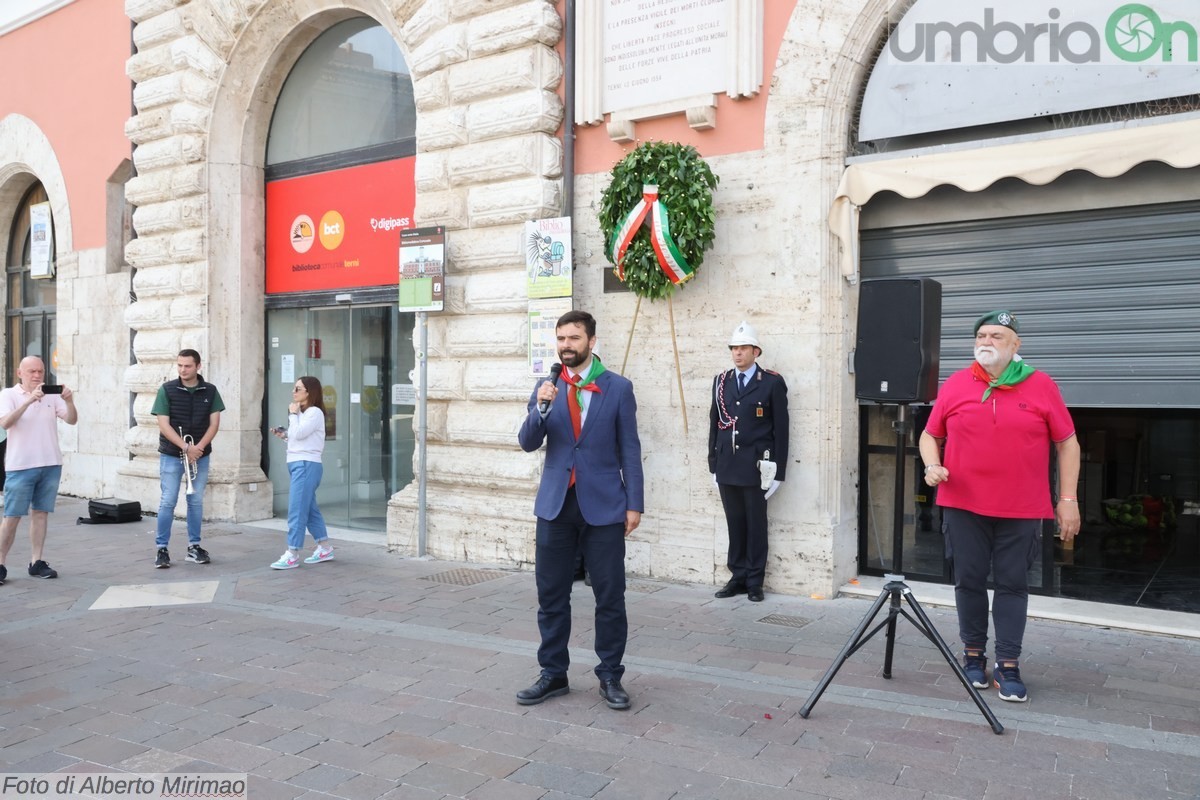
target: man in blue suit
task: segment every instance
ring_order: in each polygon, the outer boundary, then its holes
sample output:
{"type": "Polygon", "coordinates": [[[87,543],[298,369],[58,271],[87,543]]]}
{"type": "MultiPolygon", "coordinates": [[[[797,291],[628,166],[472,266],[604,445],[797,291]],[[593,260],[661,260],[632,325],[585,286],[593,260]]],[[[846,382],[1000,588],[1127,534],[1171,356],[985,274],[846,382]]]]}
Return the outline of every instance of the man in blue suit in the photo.
{"type": "Polygon", "coordinates": [[[575,572],[576,552],[581,551],[590,576],[595,600],[595,651],[600,661],[594,670],[600,682],[600,694],[611,709],[629,709],[631,699],[621,684],[628,626],[625,605],[625,537],[638,527],[644,506],[641,449],[636,420],[636,404],[630,380],[607,370],[594,353],[596,321],[588,312],[572,311],[561,316],[556,325],[557,351],[563,367],[560,375],[539,382],[528,402],[528,414],[517,436],[522,449],[531,453],[546,443],[545,464],[535,503],[536,527],[535,576],[539,602],[538,623],[542,641],[537,654],[542,674],[532,686],[517,693],[517,703],[528,706],[567,693],[571,620],[570,597],[575,572]]]}

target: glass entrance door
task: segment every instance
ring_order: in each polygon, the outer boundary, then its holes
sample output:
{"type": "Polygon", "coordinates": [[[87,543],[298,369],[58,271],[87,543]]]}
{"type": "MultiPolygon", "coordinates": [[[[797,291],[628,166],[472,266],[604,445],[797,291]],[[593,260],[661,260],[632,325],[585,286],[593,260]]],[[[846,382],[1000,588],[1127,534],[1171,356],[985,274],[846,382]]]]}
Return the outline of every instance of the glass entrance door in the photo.
{"type": "MultiPolygon", "coordinates": [[[[409,376],[415,361],[411,340],[415,315],[399,313],[395,306],[344,307],[276,309],[267,312],[268,354],[267,389],[264,413],[264,428],[287,424],[287,409],[295,379],[305,375],[316,376],[322,383],[326,413],[326,442],[323,458],[324,473],[317,499],[329,526],[384,531],[388,497],[411,482],[414,446],[412,423],[414,395],[409,376]]],[[[286,517],[289,480],[286,464],[286,444],[264,430],[264,462],[274,490],[273,510],[276,517],[286,517]]]]}

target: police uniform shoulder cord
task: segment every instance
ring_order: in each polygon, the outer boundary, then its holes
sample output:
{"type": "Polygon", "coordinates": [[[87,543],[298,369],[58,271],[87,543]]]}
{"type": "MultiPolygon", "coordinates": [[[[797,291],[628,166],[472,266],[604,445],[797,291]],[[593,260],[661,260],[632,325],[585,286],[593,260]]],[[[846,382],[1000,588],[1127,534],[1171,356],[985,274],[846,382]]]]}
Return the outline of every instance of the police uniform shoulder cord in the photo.
{"type": "Polygon", "coordinates": [[[718,375],[714,380],[714,390],[716,403],[718,411],[717,425],[720,430],[726,430],[734,426],[736,422],[736,417],[730,415],[725,405],[724,390],[725,379],[735,371],[731,369],[718,375]]]}

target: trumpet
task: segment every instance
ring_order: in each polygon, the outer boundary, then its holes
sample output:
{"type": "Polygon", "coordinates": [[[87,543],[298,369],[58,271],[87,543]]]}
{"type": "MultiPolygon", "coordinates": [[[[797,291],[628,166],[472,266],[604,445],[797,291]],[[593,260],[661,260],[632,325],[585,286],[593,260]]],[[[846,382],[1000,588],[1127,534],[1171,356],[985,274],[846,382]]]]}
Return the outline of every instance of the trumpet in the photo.
{"type": "MultiPolygon", "coordinates": [[[[189,462],[185,448],[181,453],[180,457],[183,465],[184,476],[186,483],[186,494],[190,495],[194,494],[193,482],[198,475],[198,462],[189,462]]],[[[192,436],[188,435],[184,435],[183,440],[188,449],[194,445],[194,440],[192,436]]],[[[182,436],[182,428],[180,432],[182,436]]]]}

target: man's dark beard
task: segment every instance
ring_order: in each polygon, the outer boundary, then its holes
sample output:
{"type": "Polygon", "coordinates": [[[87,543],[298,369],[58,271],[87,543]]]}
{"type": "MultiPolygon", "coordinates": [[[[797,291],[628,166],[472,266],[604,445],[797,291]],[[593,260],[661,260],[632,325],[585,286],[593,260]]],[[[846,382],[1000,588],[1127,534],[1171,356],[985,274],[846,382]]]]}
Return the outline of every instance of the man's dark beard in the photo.
{"type": "Polygon", "coordinates": [[[560,359],[564,366],[574,369],[585,363],[590,355],[590,350],[586,350],[582,352],[565,350],[559,352],[560,359]]]}

